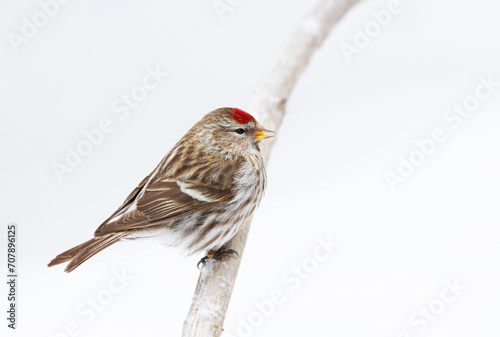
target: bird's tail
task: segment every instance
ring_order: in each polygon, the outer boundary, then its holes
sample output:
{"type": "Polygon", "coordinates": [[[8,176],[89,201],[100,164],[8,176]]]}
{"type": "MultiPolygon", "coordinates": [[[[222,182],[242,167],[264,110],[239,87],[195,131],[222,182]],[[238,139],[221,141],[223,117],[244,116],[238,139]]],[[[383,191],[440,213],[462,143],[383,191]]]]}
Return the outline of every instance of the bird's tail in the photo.
{"type": "Polygon", "coordinates": [[[125,234],[107,234],[109,235],[98,236],[91,239],[83,243],[60,254],[53,259],[48,265],[49,267],[66,262],[70,261],[66,267],[65,272],[70,272],[72,271],[95,254],[119,241],[125,234]]]}

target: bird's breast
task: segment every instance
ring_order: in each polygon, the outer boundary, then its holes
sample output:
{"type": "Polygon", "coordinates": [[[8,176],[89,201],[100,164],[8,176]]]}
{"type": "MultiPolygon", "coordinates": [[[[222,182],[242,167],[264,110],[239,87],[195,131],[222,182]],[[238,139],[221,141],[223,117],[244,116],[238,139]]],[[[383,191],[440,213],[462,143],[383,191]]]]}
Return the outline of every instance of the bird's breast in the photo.
{"type": "Polygon", "coordinates": [[[234,184],[234,190],[235,196],[228,206],[236,210],[244,216],[250,216],[259,204],[265,190],[266,184],[266,178],[265,169],[262,160],[259,158],[247,160],[236,174],[234,184]]]}

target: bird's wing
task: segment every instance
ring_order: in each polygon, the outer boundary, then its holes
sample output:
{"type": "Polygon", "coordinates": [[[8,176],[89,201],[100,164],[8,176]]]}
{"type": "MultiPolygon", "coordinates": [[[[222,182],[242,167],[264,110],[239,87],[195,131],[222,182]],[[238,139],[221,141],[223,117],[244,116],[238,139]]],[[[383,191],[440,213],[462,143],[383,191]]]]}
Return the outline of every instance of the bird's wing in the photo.
{"type": "Polygon", "coordinates": [[[234,196],[233,184],[234,178],[245,161],[240,158],[234,158],[214,161],[203,147],[188,145],[185,136],[159,164],[155,170],[139,184],[137,188],[130,194],[121,207],[96,230],[95,235],[99,236],[111,233],[146,228],[157,225],[206,210],[223,202],[229,202],[234,196]],[[189,165],[185,163],[185,158],[190,158],[189,165]]]}
{"type": "Polygon", "coordinates": [[[134,190],[122,207],[111,217],[96,230],[95,235],[100,236],[105,234],[150,227],[156,225],[205,210],[218,204],[218,203],[230,201],[235,196],[230,185],[224,188],[203,185],[187,181],[177,181],[170,178],[154,181],[145,183],[134,190]]]}
{"type": "Polygon", "coordinates": [[[96,232],[100,230],[102,226],[103,226],[107,223],[118,214],[120,214],[127,210],[129,206],[133,203],[135,199],[140,192],[148,181],[151,175],[151,174],[147,176],[139,183],[139,184],[128,196],[123,203],[109,218],[105,220],[97,230],[96,232]]]}

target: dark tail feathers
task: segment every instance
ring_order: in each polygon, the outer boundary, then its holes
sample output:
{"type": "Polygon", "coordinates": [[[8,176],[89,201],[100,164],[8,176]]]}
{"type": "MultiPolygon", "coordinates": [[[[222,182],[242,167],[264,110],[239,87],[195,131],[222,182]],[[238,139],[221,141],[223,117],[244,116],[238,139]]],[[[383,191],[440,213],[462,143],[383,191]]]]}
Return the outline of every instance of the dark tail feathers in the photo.
{"type": "Polygon", "coordinates": [[[60,254],[53,259],[48,265],[49,267],[66,262],[70,261],[66,267],[64,272],[71,272],[80,265],[94,255],[117,242],[123,237],[123,234],[109,234],[106,235],[95,237],[83,243],[60,254]]]}

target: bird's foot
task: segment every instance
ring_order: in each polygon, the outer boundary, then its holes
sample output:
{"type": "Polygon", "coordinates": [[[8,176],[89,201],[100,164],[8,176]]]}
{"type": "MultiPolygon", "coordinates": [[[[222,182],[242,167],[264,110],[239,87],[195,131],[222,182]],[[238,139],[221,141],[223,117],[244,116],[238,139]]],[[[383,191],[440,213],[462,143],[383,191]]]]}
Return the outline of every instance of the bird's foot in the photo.
{"type": "Polygon", "coordinates": [[[230,258],[234,256],[239,257],[239,256],[238,252],[232,249],[227,249],[224,246],[219,249],[215,251],[214,250],[210,250],[206,253],[208,254],[200,260],[197,265],[198,269],[200,269],[200,264],[203,264],[212,259],[216,260],[221,261],[227,258],[230,258]]]}

